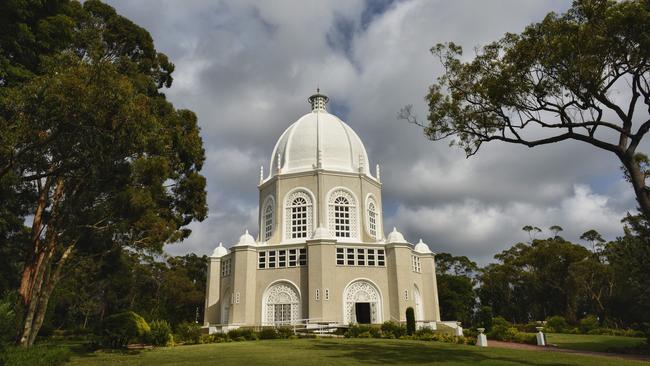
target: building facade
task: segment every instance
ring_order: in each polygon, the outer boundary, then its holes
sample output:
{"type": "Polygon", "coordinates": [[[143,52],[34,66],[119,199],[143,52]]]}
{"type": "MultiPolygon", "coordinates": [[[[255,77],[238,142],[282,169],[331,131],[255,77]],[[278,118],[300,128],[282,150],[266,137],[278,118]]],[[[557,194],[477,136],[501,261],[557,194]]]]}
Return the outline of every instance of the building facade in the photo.
{"type": "Polygon", "coordinates": [[[209,259],[204,325],[222,330],[241,326],[291,324],[322,324],[381,323],[385,321],[404,321],[406,309],[413,306],[418,323],[434,326],[440,321],[434,255],[422,241],[413,246],[395,229],[384,237],[380,173],[378,165],[374,176],[370,172],[368,156],[361,140],[349,126],[326,110],[327,97],[318,93],[308,98],[312,110],[289,126],[276,143],[272,156],[268,177],[260,171],[259,196],[259,234],[257,240],[247,232],[228,250],[220,243],[209,259]]]}

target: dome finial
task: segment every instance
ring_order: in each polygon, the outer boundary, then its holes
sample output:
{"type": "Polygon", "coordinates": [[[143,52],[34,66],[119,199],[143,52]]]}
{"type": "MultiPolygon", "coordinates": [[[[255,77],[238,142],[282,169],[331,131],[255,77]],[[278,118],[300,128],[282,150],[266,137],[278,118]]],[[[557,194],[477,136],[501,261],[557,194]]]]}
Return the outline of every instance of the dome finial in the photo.
{"type": "Polygon", "coordinates": [[[325,105],[326,105],[329,99],[326,95],[320,93],[320,89],[321,88],[317,87],[317,93],[309,97],[308,100],[312,107],[312,111],[326,111],[325,105]]]}

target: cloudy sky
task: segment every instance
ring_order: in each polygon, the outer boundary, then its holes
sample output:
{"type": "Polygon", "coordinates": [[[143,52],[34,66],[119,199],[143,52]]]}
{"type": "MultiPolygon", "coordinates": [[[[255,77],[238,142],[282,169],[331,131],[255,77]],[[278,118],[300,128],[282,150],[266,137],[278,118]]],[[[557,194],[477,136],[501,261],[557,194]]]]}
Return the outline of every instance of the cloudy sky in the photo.
{"type": "Polygon", "coordinates": [[[614,156],[578,142],[569,142],[533,149],[496,143],[485,145],[477,156],[466,159],[463,152],[444,143],[427,141],[421,130],[395,118],[401,107],[411,103],[419,116],[426,116],[424,96],[441,68],[428,49],[439,42],[453,41],[462,45],[470,57],[474,48],[542,19],[549,11],[563,12],[571,5],[568,0],[351,1],[242,1],[110,0],[117,11],[150,31],[159,51],[166,53],[176,65],[174,86],[165,93],[176,106],[197,112],[208,159],[203,171],[208,180],[209,217],[203,222],[190,225],[193,233],[187,241],[167,247],[170,254],[208,254],[221,241],[230,247],[246,229],[257,235],[257,187],[260,165],[268,166],[274,144],[285,128],[309,110],[306,98],[319,86],[330,98],[329,110],[348,122],[364,141],[373,167],[378,162],[382,168],[385,230],[396,226],[411,243],[421,238],[435,251],[469,256],[485,265],[498,252],[529,237],[520,228],[529,224],[545,229],[543,235],[551,235],[547,228],[555,224],[564,227],[564,237],[577,242],[581,233],[593,228],[611,240],[622,233],[620,219],[635,206],[632,190],[623,179],[614,156]]]}

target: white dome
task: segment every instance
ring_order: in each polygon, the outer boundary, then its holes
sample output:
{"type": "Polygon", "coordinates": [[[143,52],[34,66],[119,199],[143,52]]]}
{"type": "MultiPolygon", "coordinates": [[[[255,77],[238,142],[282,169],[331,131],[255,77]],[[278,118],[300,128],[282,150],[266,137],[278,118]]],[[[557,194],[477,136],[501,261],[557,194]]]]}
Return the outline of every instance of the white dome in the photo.
{"type": "Polygon", "coordinates": [[[256,245],[255,239],[249,233],[247,229],[244,234],[241,236],[240,237],[238,243],[235,245],[237,246],[250,245],[256,245]]]}
{"type": "Polygon", "coordinates": [[[407,243],[405,239],[401,233],[397,231],[395,227],[394,227],[392,232],[389,233],[387,238],[387,242],[390,243],[407,243]]]}
{"type": "Polygon", "coordinates": [[[367,153],[361,140],[355,132],[345,123],[325,110],[326,96],[317,94],[309,98],[312,105],[312,111],[303,116],[285,130],[276,144],[273,153],[270,169],[271,175],[307,171],[319,168],[327,170],[347,172],[362,172],[369,176],[369,163],[367,153]]]}
{"type": "Polygon", "coordinates": [[[222,257],[228,254],[228,250],[224,247],[223,248],[223,244],[220,242],[218,247],[215,248],[211,256],[211,257],[218,258],[222,257]]]}
{"type": "Polygon", "coordinates": [[[431,253],[431,251],[427,244],[426,244],[420,239],[418,243],[415,245],[414,250],[415,251],[419,253],[431,253]]]}

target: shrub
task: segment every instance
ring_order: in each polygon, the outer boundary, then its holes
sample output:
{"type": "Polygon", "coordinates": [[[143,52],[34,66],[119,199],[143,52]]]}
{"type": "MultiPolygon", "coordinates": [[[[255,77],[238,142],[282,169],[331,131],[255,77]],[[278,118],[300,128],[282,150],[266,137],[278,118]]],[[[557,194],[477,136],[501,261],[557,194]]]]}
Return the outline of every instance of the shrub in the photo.
{"type": "Polygon", "coordinates": [[[151,330],[149,339],[152,345],[157,346],[169,346],[173,344],[173,340],[172,331],[171,327],[167,321],[163,320],[155,320],[150,323],[150,328],[151,330]]]}
{"type": "Polygon", "coordinates": [[[381,333],[379,328],[368,325],[358,325],[354,324],[356,325],[351,325],[344,335],[347,338],[377,338],[381,337],[381,333]]]}
{"type": "Polygon", "coordinates": [[[427,341],[434,340],[435,336],[435,332],[432,330],[428,328],[424,328],[417,330],[414,334],[415,339],[423,340],[427,341]]]}
{"type": "Polygon", "coordinates": [[[102,327],[102,344],[107,347],[116,348],[121,348],[126,347],[129,343],[137,341],[144,341],[150,332],[150,328],[144,318],[130,310],[120,313],[109,316],[104,320],[102,327]]]}
{"type": "Polygon", "coordinates": [[[385,321],[381,326],[382,337],[383,336],[387,338],[399,338],[406,334],[406,330],[405,326],[395,323],[391,321],[385,321]]]}
{"type": "Polygon", "coordinates": [[[191,322],[182,322],[176,326],[176,339],[182,342],[189,344],[196,344],[200,343],[202,334],[201,328],[198,324],[191,322]]]}
{"type": "Polygon", "coordinates": [[[35,366],[58,366],[68,362],[72,354],[70,350],[66,347],[54,346],[44,346],[38,345],[29,348],[17,347],[13,347],[9,348],[6,357],[6,366],[20,366],[24,365],[35,366]]]}
{"type": "Polygon", "coordinates": [[[562,333],[567,331],[569,327],[564,317],[560,316],[551,316],[546,319],[547,323],[546,325],[547,329],[547,332],[553,332],[562,333]]]}
{"type": "Polygon", "coordinates": [[[517,325],[518,330],[521,332],[532,333],[536,333],[537,329],[535,328],[542,326],[539,322],[531,322],[521,325],[517,325]]]}
{"type": "Polygon", "coordinates": [[[263,328],[259,333],[259,338],[262,339],[275,339],[279,338],[279,335],[277,330],[273,328],[263,328]]]}
{"type": "Polygon", "coordinates": [[[491,306],[484,306],[479,309],[476,315],[476,327],[479,328],[481,327],[486,329],[486,331],[490,331],[492,327],[492,323],[493,313],[491,306]]]}
{"type": "Polygon", "coordinates": [[[239,329],[234,329],[228,332],[228,337],[234,340],[239,341],[241,340],[238,338],[243,338],[243,340],[255,340],[259,339],[257,335],[252,328],[237,328],[239,329]]]}
{"type": "Polygon", "coordinates": [[[408,335],[412,335],[415,331],[416,326],[414,309],[412,307],[408,307],[406,310],[406,331],[408,335]]]}
{"type": "Polygon", "coordinates": [[[597,317],[593,315],[587,315],[587,316],[580,320],[579,327],[581,332],[584,333],[588,333],[593,330],[597,329],[599,326],[599,322],[597,317]]]}
{"type": "Polygon", "coordinates": [[[486,334],[488,338],[499,340],[503,340],[508,337],[508,330],[513,326],[509,322],[502,317],[498,316],[498,317],[493,318],[491,331],[486,334]]]}
{"type": "Polygon", "coordinates": [[[532,344],[535,345],[537,344],[536,334],[517,332],[511,340],[512,341],[518,343],[532,344]]]}
{"type": "Polygon", "coordinates": [[[292,328],[290,327],[277,327],[276,330],[278,334],[279,338],[283,339],[287,339],[295,335],[292,328]]]}
{"type": "Polygon", "coordinates": [[[230,342],[231,340],[226,333],[216,333],[212,334],[202,334],[201,337],[200,343],[206,344],[213,343],[219,343],[230,342]]]}

